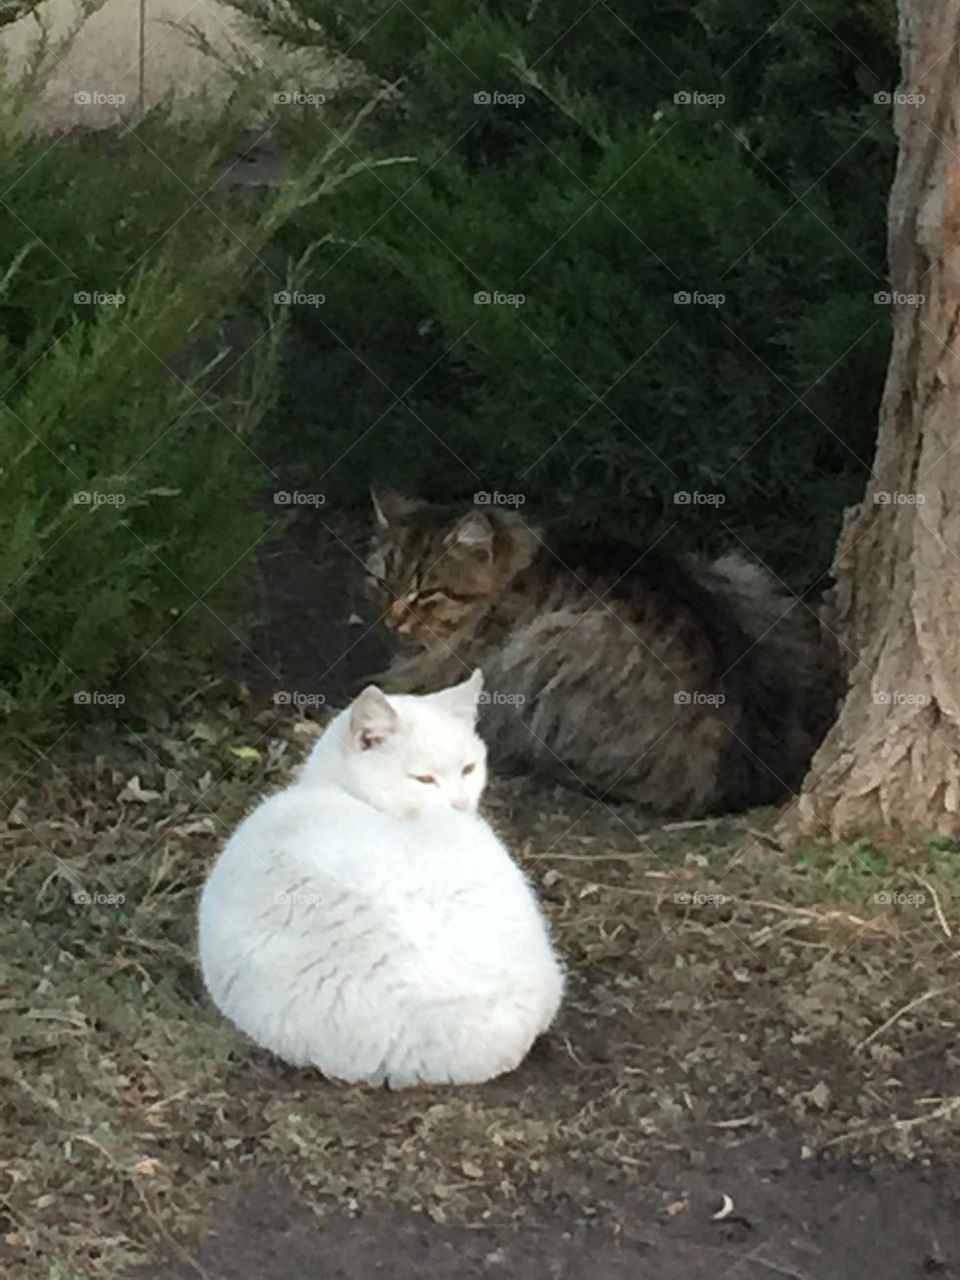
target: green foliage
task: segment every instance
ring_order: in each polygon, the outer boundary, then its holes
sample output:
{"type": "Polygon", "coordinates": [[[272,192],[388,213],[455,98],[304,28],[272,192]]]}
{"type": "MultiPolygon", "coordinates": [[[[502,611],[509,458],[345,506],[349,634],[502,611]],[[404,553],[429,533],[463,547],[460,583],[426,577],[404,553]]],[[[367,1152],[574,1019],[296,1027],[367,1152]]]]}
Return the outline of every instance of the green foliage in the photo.
{"type": "Polygon", "coordinates": [[[873,894],[898,887],[896,877],[900,869],[896,858],[879,851],[867,842],[859,841],[839,849],[825,844],[801,848],[795,855],[795,866],[806,875],[812,900],[828,895],[836,898],[866,903],[873,894]]]}
{"type": "Polygon", "coordinates": [[[7,193],[0,214],[0,364],[5,372],[0,417],[0,526],[0,697],[8,738],[41,742],[71,723],[86,728],[105,712],[139,720],[156,692],[171,693],[244,620],[247,603],[243,565],[267,529],[251,503],[255,489],[269,477],[248,441],[269,400],[267,376],[275,353],[276,333],[224,378],[235,359],[219,328],[227,299],[254,259],[245,245],[256,233],[255,219],[235,209],[230,232],[221,216],[194,201],[210,184],[203,147],[180,146],[171,170],[159,159],[173,136],[158,125],[121,140],[95,140],[88,146],[31,142],[9,147],[0,157],[0,185],[7,193]]]}
{"type": "MultiPolygon", "coordinates": [[[[291,368],[285,418],[296,425],[279,454],[348,499],[360,498],[372,475],[434,496],[500,489],[584,528],[718,548],[741,540],[796,584],[810,581],[828,562],[843,504],[858,499],[872,448],[889,338],[887,313],[873,298],[884,286],[885,207],[895,153],[888,110],[873,95],[897,86],[894,0],[748,0],[616,0],[586,8],[577,0],[486,1],[469,10],[451,0],[384,6],[381,0],[241,0],[287,42],[347,52],[381,85],[392,84],[352,148],[362,158],[400,151],[416,155],[414,167],[372,171],[353,184],[334,220],[318,206],[284,228],[284,242],[294,253],[319,240],[308,287],[326,294],[326,306],[296,317],[308,359],[291,368]],[[675,491],[722,493],[723,506],[674,503],[675,491]],[[725,295],[722,305],[677,305],[680,292],[725,295]],[[517,306],[474,303],[476,292],[524,295],[517,306]],[[525,95],[522,105],[474,102],[480,91],[525,95]],[[724,95],[720,105],[675,101],[677,93],[724,95]]],[[[370,90],[356,75],[341,88],[303,84],[304,93],[327,88],[328,106],[318,113],[278,113],[290,146],[305,157],[370,90]]]]}

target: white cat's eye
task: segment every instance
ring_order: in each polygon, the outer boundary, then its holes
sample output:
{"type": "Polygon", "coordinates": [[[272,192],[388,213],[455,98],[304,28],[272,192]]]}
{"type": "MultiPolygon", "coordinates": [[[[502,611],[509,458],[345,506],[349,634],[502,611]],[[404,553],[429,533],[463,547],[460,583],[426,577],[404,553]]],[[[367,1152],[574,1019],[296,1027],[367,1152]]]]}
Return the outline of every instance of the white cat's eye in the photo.
{"type": "Polygon", "coordinates": [[[476,768],[476,763],[471,763],[463,767],[462,772],[462,776],[467,776],[474,772],[476,768]]]}
{"type": "Polygon", "coordinates": [[[433,784],[435,785],[437,781],[433,775],[412,775],[416,781],[426,785],[433,784]]]}

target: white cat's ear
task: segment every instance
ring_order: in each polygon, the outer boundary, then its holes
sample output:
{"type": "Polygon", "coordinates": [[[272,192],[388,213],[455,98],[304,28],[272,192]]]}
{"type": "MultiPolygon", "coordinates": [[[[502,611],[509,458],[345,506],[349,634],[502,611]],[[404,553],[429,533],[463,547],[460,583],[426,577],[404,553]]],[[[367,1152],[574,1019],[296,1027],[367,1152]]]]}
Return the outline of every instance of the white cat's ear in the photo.
{"type": "Polygon", "coordinates": [[[484,680],[482,670],[477,668],[468,679],[460,684],[446,689],[435,695],[448,712],[475,720],[479,703],[482,699],[482,692],[484,680]]]}
{"type": "Polygon", "coordinates": [[[365,688],[355,700],[351,707],[350,722],[350,734],[357,746],[363,751],[380,745],[397,730],[400,720],[399,715],[383,693],[377,686],[371,685],[365,688]]]}
{"type": "Polygon", "coordinates": [[[420,501],[408,498],[396,491],[371,489],[371,499],[376,519],[379,526],[384,529],[388,528],[392,525],[401,521],[423,505],[420,501]]]}
{"type": "Polygon", "coordinates": [[[484,683],[484,676],[481,668],[476,668],[468,679],[458,687],[465,695],[469,694],[475,705],[479,696],[482,692],[484,683]]]}
{"type": "Polygon", "coordinates": [[[459,519],[445,536],[444,541],[448,547],[456,546],[479,552],[484,551],[489,552],[492,548],[494,533],[493,525],[487,516],[479,512],[470,512],[459,519]]]}

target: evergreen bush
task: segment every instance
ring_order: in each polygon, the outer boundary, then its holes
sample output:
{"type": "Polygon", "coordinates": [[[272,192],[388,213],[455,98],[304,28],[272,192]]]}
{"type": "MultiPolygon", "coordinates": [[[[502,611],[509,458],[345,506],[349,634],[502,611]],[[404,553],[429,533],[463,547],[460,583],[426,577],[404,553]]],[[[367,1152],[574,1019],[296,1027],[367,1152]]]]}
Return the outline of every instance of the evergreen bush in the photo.
{"type": "Polygon", "coordinates": [[[0,631],[0,748],[35,747],[70,729],[85,731],[105,716],[134,726],[163,712],[217,650],[241,637],[250,614],[250,567],[262,539],[279,525],[285,511],[255,499],[278,486],[254,439],[255,429],[273,403],[277,352],[290,308],[276,305],[274,294],[292,286],[286,265],[263,257],[279,223],[298,205],[337,185],[342,167],[328,155],[298,180],[266,196],[217,185],[217,176],[230,166],[237,123],[222,110],[175,122],[159,112],[133,129],[54,141],[9,133],[0,149],[0,631]]]}
{"type": "Polygon", "coordinates": [[[388,5],[372,0],[239,0],[288,44],[323,46],[365,69],[342,86],[303,84],[300,91],[327,94],[326,107],[276,112],[288,146],[305,160],[376,86],[390,86],[351,147],[360,160],[405,151],[416,163],[362,175],[338,205],[335,221],[318,205],[286,224],[282,241],[292,254],[314,244],[308,287],[325,294],[325,306],[297,314],[298,354],[287,373],[284,420],[294,425],[276,454],[348,501],[361,501],[371,476],[436,497],[499,490],[578,527],[718,549],[741,541],[795,584],[809,583],[828,563],[843,504],[858,499],[871,453],[889,340],[888,311],[874,299],[885,286],[885,204],[895,156],[889,106],[877,99],[897,84],[894,0],[702,0],[481,2],[466,9],[455,0],[388,5]],[[721,495],[710,502],[675,502],[676,492],[721,495]],[[714,304],[676,301],[681,293],[714,298],[714,304]],[[524,297],[484,304],[478,294],[524,297]]]}

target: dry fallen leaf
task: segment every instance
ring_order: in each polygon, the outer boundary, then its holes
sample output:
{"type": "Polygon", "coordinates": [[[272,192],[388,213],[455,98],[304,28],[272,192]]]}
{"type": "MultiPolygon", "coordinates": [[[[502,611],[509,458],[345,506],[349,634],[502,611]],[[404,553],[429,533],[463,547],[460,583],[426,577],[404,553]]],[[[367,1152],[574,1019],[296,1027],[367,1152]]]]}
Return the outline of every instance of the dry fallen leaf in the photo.
{"type": "Polygon", "coordinates": [[[126,785],[119,794],[118,800],[143,803],[162,798],[159,792],[142,788],[138,774],[134,774],[128,780],[126,785]]]}
{"type": "Polygon", "coordinates": [[[207,816],[170,827],[170,832],[181,836],[200,835],[217,835],[217,828],[213,818],[207,816]]]}
{"type": "Polygon", "coordinates": [[[814,1106],[821,1110],[826,1110],[830,1102],[831,1096],[831,1092],[829,1087],[822,1079],[808,1094],[809,1099],[814,1106]]]}
{"type": "Polygon", "coordinates": [[[296,721],[293,727],[294,736],[314,739],[320,736],[323,731],[323,726],[314,721],[296,721]]]}

